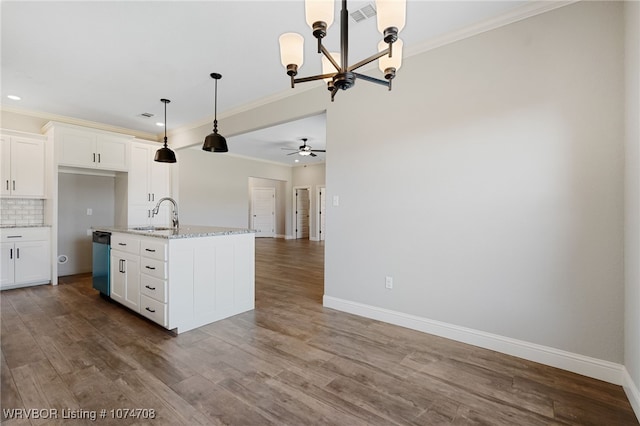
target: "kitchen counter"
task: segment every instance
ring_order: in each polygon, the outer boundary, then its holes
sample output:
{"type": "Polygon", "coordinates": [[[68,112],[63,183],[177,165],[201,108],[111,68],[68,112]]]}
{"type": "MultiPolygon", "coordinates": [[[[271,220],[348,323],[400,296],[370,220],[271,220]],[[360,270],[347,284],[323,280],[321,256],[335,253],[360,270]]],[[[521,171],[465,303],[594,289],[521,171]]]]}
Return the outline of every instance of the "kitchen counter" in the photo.
{"type": "Polygon", "coordinates": [[[113,227],[93,227],[94,230],[118,233],[132,234],[142,236],[148,236],[158,238],[169,239],[196,238],[218,236],[255,233],[255,230],[239,228],[221,227],[194,225],[182,225],[177,229],[166,227],[161,227],[145,226],[125,228],[113,227]]]}
{"type": "Polygon", "coordinates": [[[93,227],[98,231],[111,232],[109,297],[113,300],[170,330],[180,333],[253,309],[255,305],[255,231],[249,229],[205,226],[181,225],[178,230],[168,227],[93,227]]]}
{"type": "Polygon", "coordinates": [[[21,228],[34,228],[47,227],[51,227],[51,225],[46,224],[26,225],[14,225],[16,224],[9,225],[3,224],[5,225],[0,225],[0,229],[4,229],[21,228]]]}

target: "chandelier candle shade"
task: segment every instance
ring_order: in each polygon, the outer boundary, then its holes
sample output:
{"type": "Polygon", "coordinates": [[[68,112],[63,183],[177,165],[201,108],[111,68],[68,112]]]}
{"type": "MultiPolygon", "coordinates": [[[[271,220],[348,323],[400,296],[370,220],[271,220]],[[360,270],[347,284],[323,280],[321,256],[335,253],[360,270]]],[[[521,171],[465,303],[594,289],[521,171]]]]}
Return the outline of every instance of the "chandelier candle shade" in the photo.
{"type": "Polygon", "coordinates": [[[176,158],[175,154],[172,150],[168,148],[167,141],[167,132],[166,107],[170,100],[166,99],[160,99],[164,104],[164,134],[164,146],[157,151],[155,155],[154,161],[158,162],[171,163],[176,163],[176,158]]]}
{"type": "Polygon", "coordinates": [[[214,122],[213,133],[209,134],[205,139],[202,149],[206,151],[219,153],[224,152],[228,152],[226,140],[223,136],[218,133],[217,124],[217,84],[218,80],[222,78],[221,74],[215,73],[211,73],[210,77],[215,80],[215,87],[214,110],[214,122]]]}
{"type": "Polygon", "coordinates": [[[346,90],[353,86],[357,78],[385,86],[390,90],[397,71],[401,66],[403,42],[398,37],[398,33],[404,28],[406,19],[406,0],[376,0],[377,18],[378,28],[383,38],[378,47],[378,53],[352,65],[348,62],[348,19],[347,0],[341,0],[342,8],[340,14],[340,53],[329,53],[321,41],[327,35],[327,31],[333,22],[334,12],[334,0],[305,0],[306,23],[311,27],[313,35],[317,40],[317,52],[323,55],[323,74],[301,78],[296,78],[299,68],[303,65],[304,38],[298,33],[286,33],[281,35],[279,39],[282,65],[286,68],[293,89],[297,83],[319,80],[325,80],[333,102],[338,89],[346,90]],[[356,72],[357,69],[379,59],[379,68],[383,72],[385,80],[380,79],[356,72]]]}

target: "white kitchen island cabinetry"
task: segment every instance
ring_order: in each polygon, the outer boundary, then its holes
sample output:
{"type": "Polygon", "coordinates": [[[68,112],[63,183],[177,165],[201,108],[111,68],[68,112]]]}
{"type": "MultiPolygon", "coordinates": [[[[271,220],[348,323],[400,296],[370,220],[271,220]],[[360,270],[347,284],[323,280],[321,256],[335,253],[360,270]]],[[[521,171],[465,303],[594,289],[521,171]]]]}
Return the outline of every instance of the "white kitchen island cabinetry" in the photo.
{"type": "Polygon", "coordinates": [[[111,241],[110,270],[111,284],[110,297],[114,300],[124,305],[135,312],[140,312],[140,264],[139,251],[140,243],[138,239],[125,235],[113,234],[111,241]]]}
{"type": "Polygon", "coordinates": [[[45,284],[51,282],[50,257],[50,227],[27,227],[23,228],[0,228],[0,255],[1,259],[0,272],[0,289],[7,289],[40,284],[45,284]]]}
{"type": "MultiPolygon", "coordinates": [[[[183,226],[177,231],[142,231],[98,228],[112,232],[112,253],[119,250],[115,245],[124,241],[130,249],[138,248],[139,276],[138,285],[139,308],[130,308],[166,328],[181,333],[239,313],[254,309],[255,303],[255,235],[252,231],[243,229],[193,226],[183,226]],[[131,243],[131,239],[138,241],[137,245],[131,243]]],[[[131,258],[121,257],[112,260],[112,299],[130,307],[122,296],[122,285],[117,281],[123,274],[118,267],[119,258],[132,263],[131,258]]],[[[134,298],[133,294],[129,294],[129,299],[134,298]]],[[[130,268],[126,274],[133,273],[130,268]]]]}

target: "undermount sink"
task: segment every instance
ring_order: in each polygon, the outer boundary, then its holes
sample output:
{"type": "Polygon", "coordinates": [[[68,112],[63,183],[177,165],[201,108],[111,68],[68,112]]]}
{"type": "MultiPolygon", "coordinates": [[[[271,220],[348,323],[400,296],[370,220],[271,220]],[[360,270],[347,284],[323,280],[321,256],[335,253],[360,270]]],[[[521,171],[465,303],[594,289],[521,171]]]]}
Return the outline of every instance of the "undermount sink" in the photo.
{"type": "Polygon", "coordinates": [[[144,226],[140,227],[136,227],[132,228],[133,230],[138,231],[154,232],[155,231],[164,231],[173,230],[173,228],[172,227],[152,226],[144,226]]]}

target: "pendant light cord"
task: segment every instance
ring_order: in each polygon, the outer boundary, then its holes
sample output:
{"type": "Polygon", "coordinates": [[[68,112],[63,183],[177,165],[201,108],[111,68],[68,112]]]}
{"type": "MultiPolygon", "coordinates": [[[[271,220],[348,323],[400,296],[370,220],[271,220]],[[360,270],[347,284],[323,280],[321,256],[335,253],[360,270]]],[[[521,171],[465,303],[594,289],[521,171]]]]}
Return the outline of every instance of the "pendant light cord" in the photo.
{"type": "Polygon", "coordinates": [[[166,112],[167,106],[167,102],[164,102],[164,128],[165,132],[164,139],[164,146],[166,149],[167,145],[167,126],[166,119],[167,115],[166,112]]]}
{"type": "Polygon", "coordinates": [[[217,85],[218,79],[215,79],[215,90],[214,109],[214,127],[213,132],[216,133],[217,133],[217,85]]]}

